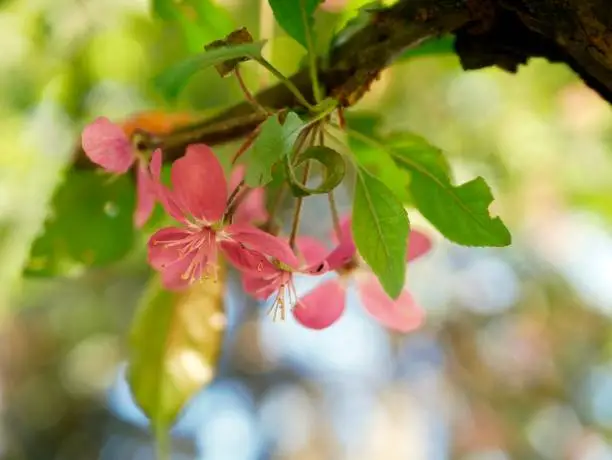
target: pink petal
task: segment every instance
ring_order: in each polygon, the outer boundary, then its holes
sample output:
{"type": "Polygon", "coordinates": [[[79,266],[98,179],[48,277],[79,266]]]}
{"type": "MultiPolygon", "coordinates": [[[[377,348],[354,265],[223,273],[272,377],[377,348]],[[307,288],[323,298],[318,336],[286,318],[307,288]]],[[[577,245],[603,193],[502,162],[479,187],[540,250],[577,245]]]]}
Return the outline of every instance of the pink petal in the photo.
{"type": "Polygon", "coordinates": [[[227,198],[227,184],[222,167],[212,150],[204,144],[193,144],[188,146],[186,154],[174,162],[171,172],[171,179],[174,190],[175,203],[183,207],[183,214],[190,215],[197,219],[211,223],[219,221],[224,214],[227,198]]]}
{"type": "Polygon", "coordinates": [[[415,259],[425,254],[430,250],[432,246],[432,242],[430,238],[424,233],[420,231],[416,230],[411,230],[409,234],[408,243],[408,248],[406,257],[406,261],[410,261],[415,259]]]}
{"type": "Polygon", "coordinates": [[[338,239],[335,232],[332,237],[332,241],[336,242],[337,246],[332,251],[326,258],[326,260],[331,270],[336,270],[347,264],[356,254],[356,247],[353,240],[351,228],[352,222],[349,215],[340,220],[340,238],[338,239]]]}
{"type": "Polygon", "coordinates": [[[161,183],[162,156],[162,150],[158,148],[153,153],[150,160],[149,165],[151,175],[152,179],[156,182],[161,183]]]}
{"type": "Polygon", "coordinates": [[[325,260],[331,270],[336,270],[344,266],[350,262],[356,254],[356,246],[352,243],[340,243],[326,258],[325,260]]]}
{"type": "Polygon", "coordinates": [[[265,256],[258,252],[247,248],[235,241],[231,240],[220,241],[219,246],[225,255],[227,259],[237,269],[241,271],[246,275],[259,277],[272,275],[277,273],[280,269],[272,264],[265,256]]]}
{"type": "Polygon", "coordinates": [[[143,226],[152,214],[155,205],[157,193],[156,195],[155,185],[145,165],[141,163],[138,167],[137,174],[137,200],[136,209],[134,215],[134,224],[139,228],[143,226]]]}
{"type": "Polygon", "coordinates": [[[237,208],[233,218],[233,222],[238,223],[256,223],[265,222],[269,216],[265,206],[265,192],[263,188],[256,188],[247,192],[247,196],[243,200],[237,208]]]}
{"type": "Polygon", "coordinates": [[[209,229],[203,229],[197,232],[191,232],[180,228],[168,227],[160,230],[151,236],[148,244],[149,254],[149,263],[157,270],[161,272],[164,285],[173,289],[180,289],[205,276],[212,274],[216,261],[216,245],[214,232],[209,229]]]}
{"type": "Polygon", "coordinates": [[[277,291],[282,281],[281,275],[268,278],[264,278],[248,275],[243,275],[242,282],[244,291],[259,300],[267,300],[273,293],[277,291]]]}
{"type": "Polygon", "coordinates": [[[189,252],[182,252],[188,243],[188,239],[192,234],[180,228],[168,227],[160,230],[151,236],[148,245],[148,257],[150,265],[155,269],[161,273],[162,283],[167,289],[176,290],[181,290],[191,284],[192,280],[184,276],[197,254],[195,251],[189,252]],[[168,246],[168,243],[178,243],[174,246],[168,246]]]}
{"type": "Polygon", "coordinates": [[[159,271],[165,266],[170,264],[180,258],[180,250],[188,243],[191,233],[184,229],[173,227],[167,227],[159,230],[152,235],[148,242],[148,259],[151,266],[159,271]],[[175,244],[169,247],[170,242],[175,244]]]}
{"type": "Polygon", "coordinates": [[[353,244],[352,233],[351,226],[352,224],[351,215],[341,217],[339,223],[340,231],[340,235],[339,239],[335,229],[332,230],[331,238],[333,243],[338,244],[353,244]]]}
{"type": "Polygon", "coordinates": [[[332,279],[324,282],[300,299],[293,310],[293,314],[297,321],[304,326],[311,329],[323,329],[328,327],[339,319],[343,312],[345,307],[345,290],[338,279],[332,279]]]}
{"type": "Polygon", "coordinates": [[[189,268],[197,254],[194,252],[188,254],[181,258],[176,260],[165,267],[160,272],[163,286],[170,290],[181,290],[186,288],[193,283],[194,280],[184,275],[189,268]]]}
{"type": "Polygon", "coordinates": [[[366,311],[370,314],[382,324],[389,328],[403,332],[411,331],[419,327],[423,322],[424,316],[424,312],[414,301],[410,293],[405,288],[397,300],[391,299],[384,291],[377,279],[373,274],[369,274],[365,278],[358,280],[358,289],[360,297],[366,311]]]}
{"type": "Polygon", "coordinates": [[[90,160],[110,172],[121,174],[125,173],[131,166],[135,158],[130,141],[120,126],[113,123],[108,119],[104,117],[100,117],[85,127],[82,133],[82,146],[84,151],[90,160]]]}
{"type": "Polygon", "coordinates": [[[314,238],[309,236],[305,236],[296,238],[296,245],[307,266],[301,269],[300,271],[311,275],[321,275],[329,270],[329,265],[326,261],[327,250],[321,242],[314,238]]]}
{"type": "Polygon", "coordinates": [[[180,207],[176,202],[175,196],[173,194],[161,181],[162,155],[161,149],[156,149],[153,154],[149,165],[155,193],[157,198],[162,205],[167,214],[179,222],[186,223],[187,221],[180,207]]]}
{"type": "Polygon", "coordinates": [[[228,226],[224,229],[230,238],[248,247],[248,248],[274,258],[291,267],[297,269],[299,266],[299,261],[291,249],[287,242],[279,238],[254,227],[243,224],[233,224],[228,226]]]}
{"type": "Polygon", "coordinates": [[[311,265],[320,262],[327,257],[328,250],[318,239],[308,236],[301,236],[296,239],[296,245],[306,264],[311,265]]]}
{"type": "Polygon", "coordinates": [[[234,167],[230,175],[229,186],[230,191],[236,188],[245,176],[246,165],[240,164],[234,167]]]}

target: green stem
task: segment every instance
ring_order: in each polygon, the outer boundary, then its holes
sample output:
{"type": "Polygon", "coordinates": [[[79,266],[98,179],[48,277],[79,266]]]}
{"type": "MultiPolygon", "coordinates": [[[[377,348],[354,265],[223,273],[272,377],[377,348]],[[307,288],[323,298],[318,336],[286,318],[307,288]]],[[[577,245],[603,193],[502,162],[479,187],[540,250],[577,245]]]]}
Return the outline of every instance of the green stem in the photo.
{"type": "Polygon", "coordinates": [[[160,424],[156,424],[154,433],[155,437],[155,442],[156,460],[171,460],[170,454],[171,448],[171,437],[168,428],[165,426],[160,424]]]}
{"type": "MultiPolygon", "coordinates": [[[[298,197],[296,200],[296,205],[294,213],[291,232],[289,240],[290,247],[295,250],[295,242],[299,228],[301,212],[303,203],[303,197],[298,197]]],[[[307,183],[310,170],[310,161],[307,161],[304,167],[304,171],[302,179],[302,183],[307,183]]]]}
{"type": "Polygon", "coordinates": [[[322,94],[318,79],[317,60],[314,44],[304,6],[304,0],[300,0],[300,5],[302,20],[304,28],[308,52],[310,76],[312,84],[313,94],[316,103],[319,103],[322,99],[322,94]]]}
{"type": "Polygon", "coordinates": [[[264,67],[278,79],[282,83],[287,87],[301,104],[305,107],[312,111],[314,110],[314,106],[309,103],[305,98],[298,88],[277,69],[268,61],[262,57],[260,57],[255,60],[264,67]]]}
{"type": "Polygon", "coordinates": [[[262,229],[274,235],[278,234],[278,226],[276,226],[275,221],[276,215],[283,201],[287,191],[287,187],[284,182],[279,188],[270,209],[267,221],[264,225],[262,229]]]}
{"type": "Polygon", "coordinates": [[[334,195],[332,190],[328,194],[328,198],[333,224],[334,230],[336,234],[337,239],[340,240],[341,238],[341,230],[339,216],[336,204],[334,195]]]}

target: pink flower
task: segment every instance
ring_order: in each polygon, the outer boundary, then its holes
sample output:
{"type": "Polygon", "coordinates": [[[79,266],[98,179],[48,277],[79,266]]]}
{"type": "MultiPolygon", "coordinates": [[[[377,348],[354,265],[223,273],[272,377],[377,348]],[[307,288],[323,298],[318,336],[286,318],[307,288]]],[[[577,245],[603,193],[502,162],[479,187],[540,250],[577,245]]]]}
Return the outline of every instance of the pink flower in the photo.
{"type": "MultiPolygon", "coordinates": [[[[265,194],[263,186],[248,191],[246,196],[239,205],[234,213],[233,220],[234,223],[261,223],[266,221],[268,214],[265,205],[265,194]]],[[[245,166],[241,164],[234,168],[230,177],[229,189],[232,191],[237,187],[244,177],[245,173],[245,166]]]]}
{"type": "Polygon", "coordinates": [[[119,174],[123,174],[127,172],[136,160],[138,161],[137,178],[137,203],[134,215],[134,224],[138,227],[142,227],[149,218],[154,208],[156,195],[148,169],[146,160],[136,154],[128,137],[121,126],[113,123],[105,117],[99,117],[93,122],[86,126],[82,133],[82,148],[90,160],[109,172],[119,174]]]}
{"type": "Polygon", "coordinates": [[[241,269],[243,273],[242,281],[245,292],[260,300],[266,300],[276,292],[274,300],[269,312],[273,314],[274,320],[280,313],[280,319],[284,321],[287,308],[296,308],[299,301],[293,281],[293,277],[295,273],[319,275],[327,271],[327,264],[320,260],[310,267],[301,264],[287,243],[276,237],[274,243],[278,249],[275,253],[282,254],[282,258],[265,258],[254,256],[249,264],[243,265],[241,269]]]}
{"type": "Polygon", "coordinates": [[[285,260],[287,252],[293,255],[290,250],[286,251],[276,243],[277,238],[258,229],[242,223],[227,225],[223,222],[228,196],[228,187],[222,167],[212,150],[204,144],[194,144],[187,147],[186,154],[173,163],[171,171],[172,189],[167,188],[160,180],[162,158],[160,149],[154,152],[150,167],[156,194],[167,213],[182,225],[162,228],[150,237],[148,245],[148,255],[151,266],[160,272],[165,287],[176,290],[181,289],[202,278],[216,277],[218,250],[222,250],[230,261],[239,268],[250,270],[266,257],[273,257],[279,260],[285,260]]]}
{"type": "MultiPolygon", "coordinates": [[[[341,227],[342,236],[337,247],[323,259],[332,270],[336,270],[341,276],[324,282],[300,299],[298,308],[293,311],[296,320],[306,327],[313,329],[325,329],[338,320],[344,311],[346,287],[352,275],[357,285],[358,294],[366,311],[386,327],[403,332],[413,330],[420,326],[424,316],[423,312],[414,301],[408,290],[404,289],[396,301],[387,295],[376,277],[365,265],[360,263],[356,256],[356,249],[351,235],[350,220],[346,218],[341,227]]],[[[406,260],[411,261],[428,252],[431,247],[431,240],[423,233],[413,229],[410,233],[406,260]]],[[[311,242],[307,253],[320,260],[325,251],[320,243],[311,242]]]]}

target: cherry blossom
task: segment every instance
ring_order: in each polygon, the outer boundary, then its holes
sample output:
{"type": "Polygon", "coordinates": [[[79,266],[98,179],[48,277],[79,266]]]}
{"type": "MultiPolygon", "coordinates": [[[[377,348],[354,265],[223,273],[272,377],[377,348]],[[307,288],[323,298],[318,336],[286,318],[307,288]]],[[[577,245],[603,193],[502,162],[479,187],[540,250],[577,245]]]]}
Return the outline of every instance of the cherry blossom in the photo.
{"type": "Polygon", "coordinates": [[[162,228],[152,235],[148,244],[148,256],[150,265],[160,273],[165,288],[176,290],[182,289],[201,278],[217,277],[217,258],[219,250],[223,251],[230,262],[240,269],[250,271],[266,258],[274,258],[278,260],[289,260],[286,255],[293,252],[278,245],[277,238],[245,223],[227,224],[224,220],[228,196],[228,187],[222,167],[212,150],[204,144],[189,145],[185,155],[174,162],[171,169],[171,190],[160,181],[162,154],[159,149],[154,152],[150,165],[153,182],[157,197],[168,214],[181,225],[162,228]]]}
{"type": "Polygon", "coordinates": [[[275,237],[274,244],[277,248],[276,253],[281,257],[277,258],[264,258],[255,256],[250,259],[249,263],[242,265],[241,269],[243,273],[242,279],[244,291],[260,300],[266,300],[275,294],[270,312],[275,320],[279,315],[281,320],[285,319],[287,309],[299,308],[298,304],[299,300],[294,285],[294,275],[298,274],[319,275],[327,271],[327,264],[319,259],[312,266],[301,263],[285,241],[275,237]]]}
{"type": "Polygon", "coordinates": [[[142,227],[150,217],[156,201],[156,196],[151,178],[149,173],[146,159],[135,152],[129,138],[122,127],[113,123],[107,117],[98,117],[97,119],[85,127],[82,133],[82,146],[85,153],[91,161],[98,165],[108,172],[118,174],[125,174],[137,161],[137,203],[134,215],[134,224],[138,227],[142,227]]]}
{"type": "MultiPolygon", "coordinates": [[[[327,251],[319,242],[311,242],[307,253],[312,260],[322,260],[327,263],[329,269],[337,271],[340,276],[325,281],[299,300],[299,307],[293,310],[294,316],[299,323],[311,329],[323,329],[328,327],[339,319],[345,308],[346,289],[350,281],[355,281],[360,299],[367,312],[386,327],[403,332],[413,330],[420,326],[423,320],[424,313],[414,300],[408,290],[404,288],[399,297],[395,300],[388,296],[371,270],[358,259],[350,228],[350,220],[346,219],[341,226],[341,238],[335,249],[326,256],[322,256],[327,251]]],[[[409,235],[406,261],[414,260],[431,250],[431,240],[423,233],[417,230],[412,230],[409,235]]]]}

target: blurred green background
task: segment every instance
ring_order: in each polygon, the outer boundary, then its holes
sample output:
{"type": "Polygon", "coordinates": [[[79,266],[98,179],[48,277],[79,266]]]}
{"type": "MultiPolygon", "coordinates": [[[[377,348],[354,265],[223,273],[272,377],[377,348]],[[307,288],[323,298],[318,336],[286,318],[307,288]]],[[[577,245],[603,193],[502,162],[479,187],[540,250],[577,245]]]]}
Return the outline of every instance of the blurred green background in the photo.
{"type": "MultiPolygon", "coordinates": [[[[484,460],[531,459],[612,460],[612,367],[610,351],[612,299],[612,111],[565,67],[535,60],[514,76],[494,69],[463,73],[454,55],[435,55],[407,59],[385,72],[355,109],[380,112],[389,130],[409,129],[447,151],[459,182],[482,174],[495,189],[494,212],[502,216],[513,234],[513,246],[503,249],[462,248],[445,242],[430,230],[436,244],[433,253],[409,267],[408,283],[429,316],[423,329],[407,335],[390,334],[364,316],[356,298],[339,324],[322,332],[304,330],[292,322],[272,323],[263,310],[242,295],[231,277],[227,306],[230,323],[218,378],[190,404],[175,431],[175,459],[329,459],[484,460]]],[[[224,13],[207,12],[210,27],[162,14],[154,18],[147,0],[5,0],[0,3],[0,262],[0,457],[13,460],[138,459],[154,458],[143,415],[134,407],[123,377],[127,335],[135,307],[149,275],[144,256],[145,231],[122,262],[91,270],[73,267],[65,277],[22,277],[32,243],[43,227],[55,187],[60,184],[83,125],[99,115],[119,120],[146,109],[210,113],[242,99],[237,83],[206,70],[192,80],[175,105],[164,102],[150,81],[163,69],[240,25],[272,41],[265,53],[285,73],[296,70],[305,53],[277,29],[264,0],[220,0],[224,13]]],[[[355,11],[337,1],[318,14],[322,51],[331,31],[355,11]]],[[[319,232],[320,202],[307,200],[304,231],[319,232]]],[[[245,77],[253,89],[272,81],[248,63],[245,77]]],[[[427,230],[425,222],[414,215],[413,222],[427,230]]]]}

